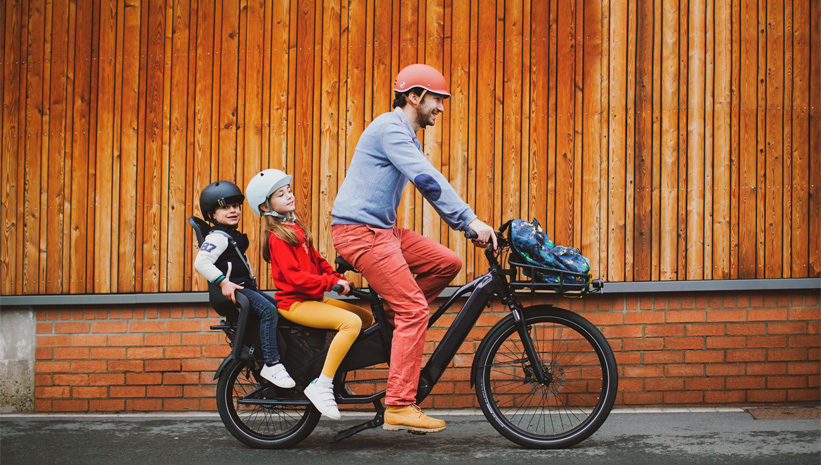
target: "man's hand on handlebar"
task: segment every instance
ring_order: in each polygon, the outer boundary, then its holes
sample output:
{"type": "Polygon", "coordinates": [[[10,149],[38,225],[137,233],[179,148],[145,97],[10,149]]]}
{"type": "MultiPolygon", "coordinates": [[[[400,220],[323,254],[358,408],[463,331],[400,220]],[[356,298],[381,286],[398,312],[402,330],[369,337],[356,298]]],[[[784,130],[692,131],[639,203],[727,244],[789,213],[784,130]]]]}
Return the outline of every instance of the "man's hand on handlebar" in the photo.
{"type": "Polygon", "coordinates": [[[477,218],[467,225],[476,233],[477,237],[473,239],[474,246],[485,247],[492,242],[494,251],[497,247],[497,238],[494,229],[477,218]]]}

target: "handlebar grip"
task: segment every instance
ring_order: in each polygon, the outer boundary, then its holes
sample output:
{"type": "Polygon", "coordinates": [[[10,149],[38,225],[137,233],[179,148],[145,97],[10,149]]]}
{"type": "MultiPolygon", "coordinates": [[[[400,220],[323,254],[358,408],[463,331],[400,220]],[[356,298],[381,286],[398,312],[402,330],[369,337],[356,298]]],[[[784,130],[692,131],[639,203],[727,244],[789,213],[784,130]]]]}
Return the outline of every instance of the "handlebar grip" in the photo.
{"type": "Polygon", "coordinates": [[[467,239],[474,239],[478,238],[478,233],[477,233],[473,230],[471,229],[467,231],[464,234],[467,239]]]}
{"type": "Polygon", "coordinates": [[[344,291],[344,287],[343,286],[339,284],[334,284],[331,289],[335,292],[339,294],[340,294],[344,291]]]}

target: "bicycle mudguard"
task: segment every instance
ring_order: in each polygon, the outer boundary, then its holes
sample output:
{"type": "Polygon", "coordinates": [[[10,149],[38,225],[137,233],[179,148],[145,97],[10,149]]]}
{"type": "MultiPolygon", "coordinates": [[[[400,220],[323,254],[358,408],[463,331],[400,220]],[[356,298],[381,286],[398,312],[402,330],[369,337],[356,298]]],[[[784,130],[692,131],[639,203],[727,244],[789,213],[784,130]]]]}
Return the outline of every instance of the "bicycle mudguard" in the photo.
{"type": "Polygon", "coordinates": [[[219,378],[227,365],[233,361],[234,359],[233,353],[227,356],[221,363],[217,370],[216,369],[215,375],[213,379],[215,380],[219,379],[219,378]]]}

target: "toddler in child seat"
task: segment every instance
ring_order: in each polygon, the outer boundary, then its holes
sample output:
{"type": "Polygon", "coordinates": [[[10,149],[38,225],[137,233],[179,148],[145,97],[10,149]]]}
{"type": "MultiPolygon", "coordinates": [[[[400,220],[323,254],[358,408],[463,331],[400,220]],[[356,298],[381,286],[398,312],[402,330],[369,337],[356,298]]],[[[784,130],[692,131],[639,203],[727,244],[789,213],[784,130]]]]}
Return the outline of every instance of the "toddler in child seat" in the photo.
{"type": "Polygon", "coordinates": [[[271,263],[272,278],[278,291],[276,300],[280,315],[289,320],[305,326],[338,331],[331,343],[320,376],[309,384],[304,391],[306,396],[323,415],[338,420],[340,416],[333,392],[333,378],[342,360],[362,329],[373,324],[373,318],[369,310],[324,296],[336,284],[343,286],[343,294],[350,292],[350,283],[337,273],[313,246],[311,232],[295,214],[296,202],[290,186],[292,177],[279,170],[269,169],[257,174],[250,182],[246,190],[248,201],[254,211],[261,216],[265,233],[262,238],[263,259],[271,263]]]}
{"type": "Polygon", "coordinates": [[[293,388],[295,383],[280,360],[277,345],[277,335],[276,330],[278,317],[275,299],[259,291],[245,256],[249,243],[247,236],[238,230],[238,225],[241,219],[241,206],[245,197],[236,185],[227,181],[217,181],[207,186],[202,192],[200,198],[201,211],[206,220],[214,224],[202,244],[194,262],[195,269],[208,281],[220,286],[222,294],[236,304],[235,292],[239,292],[249,299],[251,308],[260,318],[260,338],[265,364],[260,373],[263,378],[282,388],[293,388]]]}

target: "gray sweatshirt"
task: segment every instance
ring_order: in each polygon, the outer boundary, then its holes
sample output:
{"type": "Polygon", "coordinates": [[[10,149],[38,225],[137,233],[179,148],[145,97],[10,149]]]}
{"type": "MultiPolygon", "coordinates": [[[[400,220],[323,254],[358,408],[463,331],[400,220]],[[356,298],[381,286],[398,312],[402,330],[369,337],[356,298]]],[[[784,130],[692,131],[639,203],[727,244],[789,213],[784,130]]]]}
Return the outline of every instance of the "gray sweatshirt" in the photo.
{"type": "Polygon", "coordinates": [[[410,180],[450,227],[457,230],[468,231],[468,224],[478,217],[459,196],[447,180],[425,157],[417,137],[407,117],[401,108],[397,108],[392,112],[382,114],[373,121],[361,135],[345,179],[336,197],[332,212],[332,224],[363,224],[381,228],[393,228],[397,217],[397,212],[405,185],[410,180]]]}

